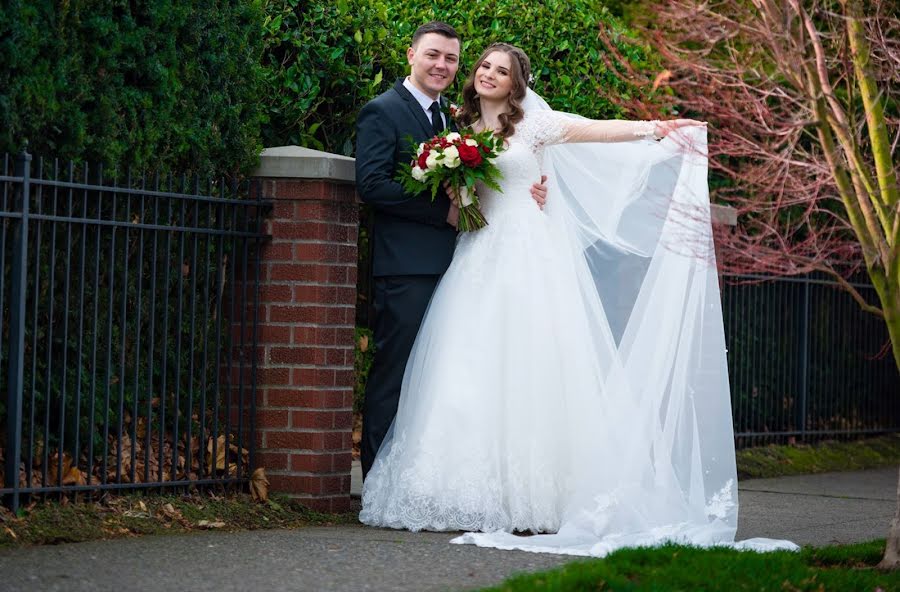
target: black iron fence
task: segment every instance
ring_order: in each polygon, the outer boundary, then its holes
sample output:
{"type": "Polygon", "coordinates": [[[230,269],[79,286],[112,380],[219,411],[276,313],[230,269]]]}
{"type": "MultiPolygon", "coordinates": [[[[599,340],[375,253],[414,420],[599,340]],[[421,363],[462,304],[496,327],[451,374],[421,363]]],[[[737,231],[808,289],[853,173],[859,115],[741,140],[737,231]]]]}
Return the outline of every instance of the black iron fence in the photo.
{"type": "Polygon", "coordinates": [[[4,156],[0,173],[0,259],[4,268],[0,281],[0,393],[0,443],[2,447],[2,495],[14,509],[23,495],[148,487],[178,487],[245,482],[253,468],[256,368],[255,343],[259,278],[259,250],[265,204],[246,197],[246,188],[194,179],[124,174],[20,156],[4,156]]]}
{"type": "MultiPolygon", "coordinates": [[[[823,276],[804,276],[781,278],[747,275],[724,277],[722,295],[735,433],[739,447],[776,442],[807,441],[900,431],[900,377],[891,352],[887,330],[882,319],[861,310],[857,302],[835,282],[823,276]]],[[[874,289],[861,276],[853,285],[871,304],[878,304],[874,289]]]]}

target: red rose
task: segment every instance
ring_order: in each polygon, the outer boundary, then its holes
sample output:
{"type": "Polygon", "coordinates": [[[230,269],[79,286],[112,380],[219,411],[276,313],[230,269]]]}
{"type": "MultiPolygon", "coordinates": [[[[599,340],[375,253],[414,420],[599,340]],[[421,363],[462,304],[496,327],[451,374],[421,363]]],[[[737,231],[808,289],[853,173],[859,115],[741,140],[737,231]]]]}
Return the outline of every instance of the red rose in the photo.
{"type": "Polygon", "coordinates": [[[426,161],[431,151],[425,149],[418,158],[418,163],[419,167],[423,169],[427,169],[426,161]]]}
{"type": "Polygon", "coordinates": [[[464,164],[469,167],[475,167],[481,164],[483,160],[482,155],[476,147],[465,144],[461,144],[458,148],[460,158],[463,163],[464,164]]]}

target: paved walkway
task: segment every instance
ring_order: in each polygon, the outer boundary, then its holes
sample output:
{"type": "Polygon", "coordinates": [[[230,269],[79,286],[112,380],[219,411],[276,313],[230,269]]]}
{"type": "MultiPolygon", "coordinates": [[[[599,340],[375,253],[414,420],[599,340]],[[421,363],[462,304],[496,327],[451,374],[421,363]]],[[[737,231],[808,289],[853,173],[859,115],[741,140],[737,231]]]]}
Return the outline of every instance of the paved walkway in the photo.
{"type": "MultiPolygon", "coordinates": [[[[452,534],[393,531],[353,526],[231,533],[204,532],[186,535],[158,536],[0,551],[0,591],[157,591],[161,590],[222,591],[263,590],[267,592],[310,590],[383,591],[468,590],[499,583],[514,573],[543,570],[573,560],[567,557],[485,549],[447,544],[452,534]]],[[[747,481],[740,484],[741,515],[738,539],[760,536],[789,539],[808,545],[857,542],[884,537],[895,508],[897,471],[890,469],[747,481]]]]}

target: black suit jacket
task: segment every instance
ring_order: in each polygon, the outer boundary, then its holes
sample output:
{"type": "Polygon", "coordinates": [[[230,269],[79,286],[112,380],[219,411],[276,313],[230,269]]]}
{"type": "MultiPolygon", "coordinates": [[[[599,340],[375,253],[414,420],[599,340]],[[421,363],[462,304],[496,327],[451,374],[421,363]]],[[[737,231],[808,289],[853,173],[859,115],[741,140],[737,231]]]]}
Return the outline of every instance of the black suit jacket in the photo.
{"type": "Polygon", "coordinates": [[[450,201],[444,192],[440,190],[433,203],[429,192],[416,195],[407,194],[395,179],[400,164],[406,166],[412,159],[408,137],[419,143],[433,137],[432,125],[420,105],[399,79],[391,89],[367,103],[360,112],[357,120],[356,169],[357,190],[361,199],[374,207],[373,256],[373,272],[375,276],[420,275],[439,275],[446,271],[452,257],[457,231],[446,222],[450,201]]]}

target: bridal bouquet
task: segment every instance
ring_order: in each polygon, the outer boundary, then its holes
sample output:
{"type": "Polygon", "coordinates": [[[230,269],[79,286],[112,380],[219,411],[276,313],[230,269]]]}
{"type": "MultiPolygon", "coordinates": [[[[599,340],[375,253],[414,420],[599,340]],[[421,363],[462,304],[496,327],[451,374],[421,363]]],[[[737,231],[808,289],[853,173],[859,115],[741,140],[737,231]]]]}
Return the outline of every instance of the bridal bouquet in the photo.
{"type": "Polygon", "coordinates": [[[488,224],[479,208],[478,198],[475,192],[475,183],[479,181],[500,192],[498,181],[502,175],[492,160],[504,149],[503,139],[488,130],[477,133],[464,129],[462,133],[446,130],[440,134],[421,144],[413,144],[416,157],[406,166],[401,168],[397,177],[406,192],[416,194],[430,188],[433,201],[439,188],[447,181],[459,195],[459,213],[458,230],[463,231],[475,231],[488,224]]]}

